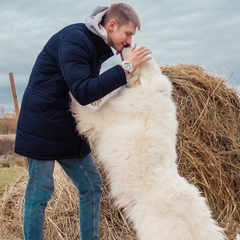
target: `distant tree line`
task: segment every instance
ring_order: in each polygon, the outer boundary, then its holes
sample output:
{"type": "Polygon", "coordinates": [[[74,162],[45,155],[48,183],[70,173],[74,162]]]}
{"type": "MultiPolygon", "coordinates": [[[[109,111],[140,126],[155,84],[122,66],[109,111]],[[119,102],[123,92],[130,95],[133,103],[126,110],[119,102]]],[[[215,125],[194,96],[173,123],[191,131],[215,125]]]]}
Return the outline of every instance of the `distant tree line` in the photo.
{"type": "Polygon", "coordinates": [[[0,155],[2,155],[13,154],[14,150],[14,148],[15,140],[13,139],[8,139],[2,138],[4,139],[0,139],[0,155]]]}
{"type": "Polygon", "coordinates": [[[16,131],[16,123],[17,125],[16,119],[0,119],[0,134],[14,134],[16,131]]]}

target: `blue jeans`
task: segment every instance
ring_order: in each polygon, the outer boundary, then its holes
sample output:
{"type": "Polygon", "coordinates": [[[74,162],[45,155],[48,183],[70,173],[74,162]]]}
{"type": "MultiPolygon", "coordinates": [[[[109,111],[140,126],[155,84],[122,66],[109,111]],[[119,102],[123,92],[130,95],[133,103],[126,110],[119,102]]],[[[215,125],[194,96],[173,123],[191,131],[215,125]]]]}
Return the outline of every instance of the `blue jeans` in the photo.
{"type": "MultiPolygon", "coordinates": [[[[102,180],[100,175],[92,159],[91,154],[90,154],[80,159],[72,159],[56,160],[73,182],[79,191],[79,210],[80,222],[81,240],[98,240],[98,232],[100,212],[100,207],[102,180]]],[[[23,225],[24,237],[25,240],[43,240],[45,208],[54,190],[53,170],[55,161],[51,160],[47,161],[42,161],[29,158],[28,160],[29,172],[29,178],[25,196],[24,227],[23,225]]]]}

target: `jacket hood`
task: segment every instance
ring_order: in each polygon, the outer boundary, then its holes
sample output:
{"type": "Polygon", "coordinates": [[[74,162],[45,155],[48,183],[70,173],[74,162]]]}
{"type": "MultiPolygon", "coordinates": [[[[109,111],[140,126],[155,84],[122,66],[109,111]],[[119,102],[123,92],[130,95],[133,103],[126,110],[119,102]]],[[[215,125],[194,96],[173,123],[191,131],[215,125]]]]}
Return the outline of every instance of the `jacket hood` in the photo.
{"type": "Polygon", "coordinates": [[[95,34],[102,38],[107,45],[107,33],[103,26],[100,25],[100,21],[101,22],[103,17],[106,13],[108,9],[108,7],[104,6],[99,6],[93,10],[91,14],[92,15],[87,16],[85,20],[85,24],[88,29],[95,34]]]}

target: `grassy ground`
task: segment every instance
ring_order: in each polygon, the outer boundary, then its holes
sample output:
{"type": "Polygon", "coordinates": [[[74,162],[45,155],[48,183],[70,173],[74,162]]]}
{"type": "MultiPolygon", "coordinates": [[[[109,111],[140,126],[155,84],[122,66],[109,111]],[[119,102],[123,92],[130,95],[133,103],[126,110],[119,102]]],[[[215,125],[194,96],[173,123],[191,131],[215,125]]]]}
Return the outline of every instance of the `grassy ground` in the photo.
{"type": "Polygon", "coordinates": [[[6,167],[0,167],[0,198],[4,192],[4,191],[6,187],[11,185],[14,184],[17,179],[22,175],[25,168],[23,166],[13,165],[14,166],[6,167]]]}
{"type": "Polygon", "coordinates": [[[9,143],[9,140],[13,142],[14,143],[15,138],[15,134],[0,134],[1,146],[0,145],[1,152],[0,159],[0,198],[4,192],[5,188],[15,183],[20,177],[23,173],[24,170],[26,169],[25,164],[23,157],[20,156],[16,154],[14,154],[13,146],[6,143],[9,143]]]}

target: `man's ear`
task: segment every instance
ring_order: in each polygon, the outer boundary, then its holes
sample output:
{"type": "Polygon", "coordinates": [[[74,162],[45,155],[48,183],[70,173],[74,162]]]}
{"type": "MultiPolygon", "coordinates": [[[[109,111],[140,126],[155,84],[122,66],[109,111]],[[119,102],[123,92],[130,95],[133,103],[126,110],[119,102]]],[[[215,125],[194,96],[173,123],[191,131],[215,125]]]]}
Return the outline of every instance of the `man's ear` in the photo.
{"type": "Polygon", "coordinates": [[[116,20],[114,19],[113,19],[109,21],[106,25],[107,30],[112,33],[114,30],[117,24],[116,20]]]}

